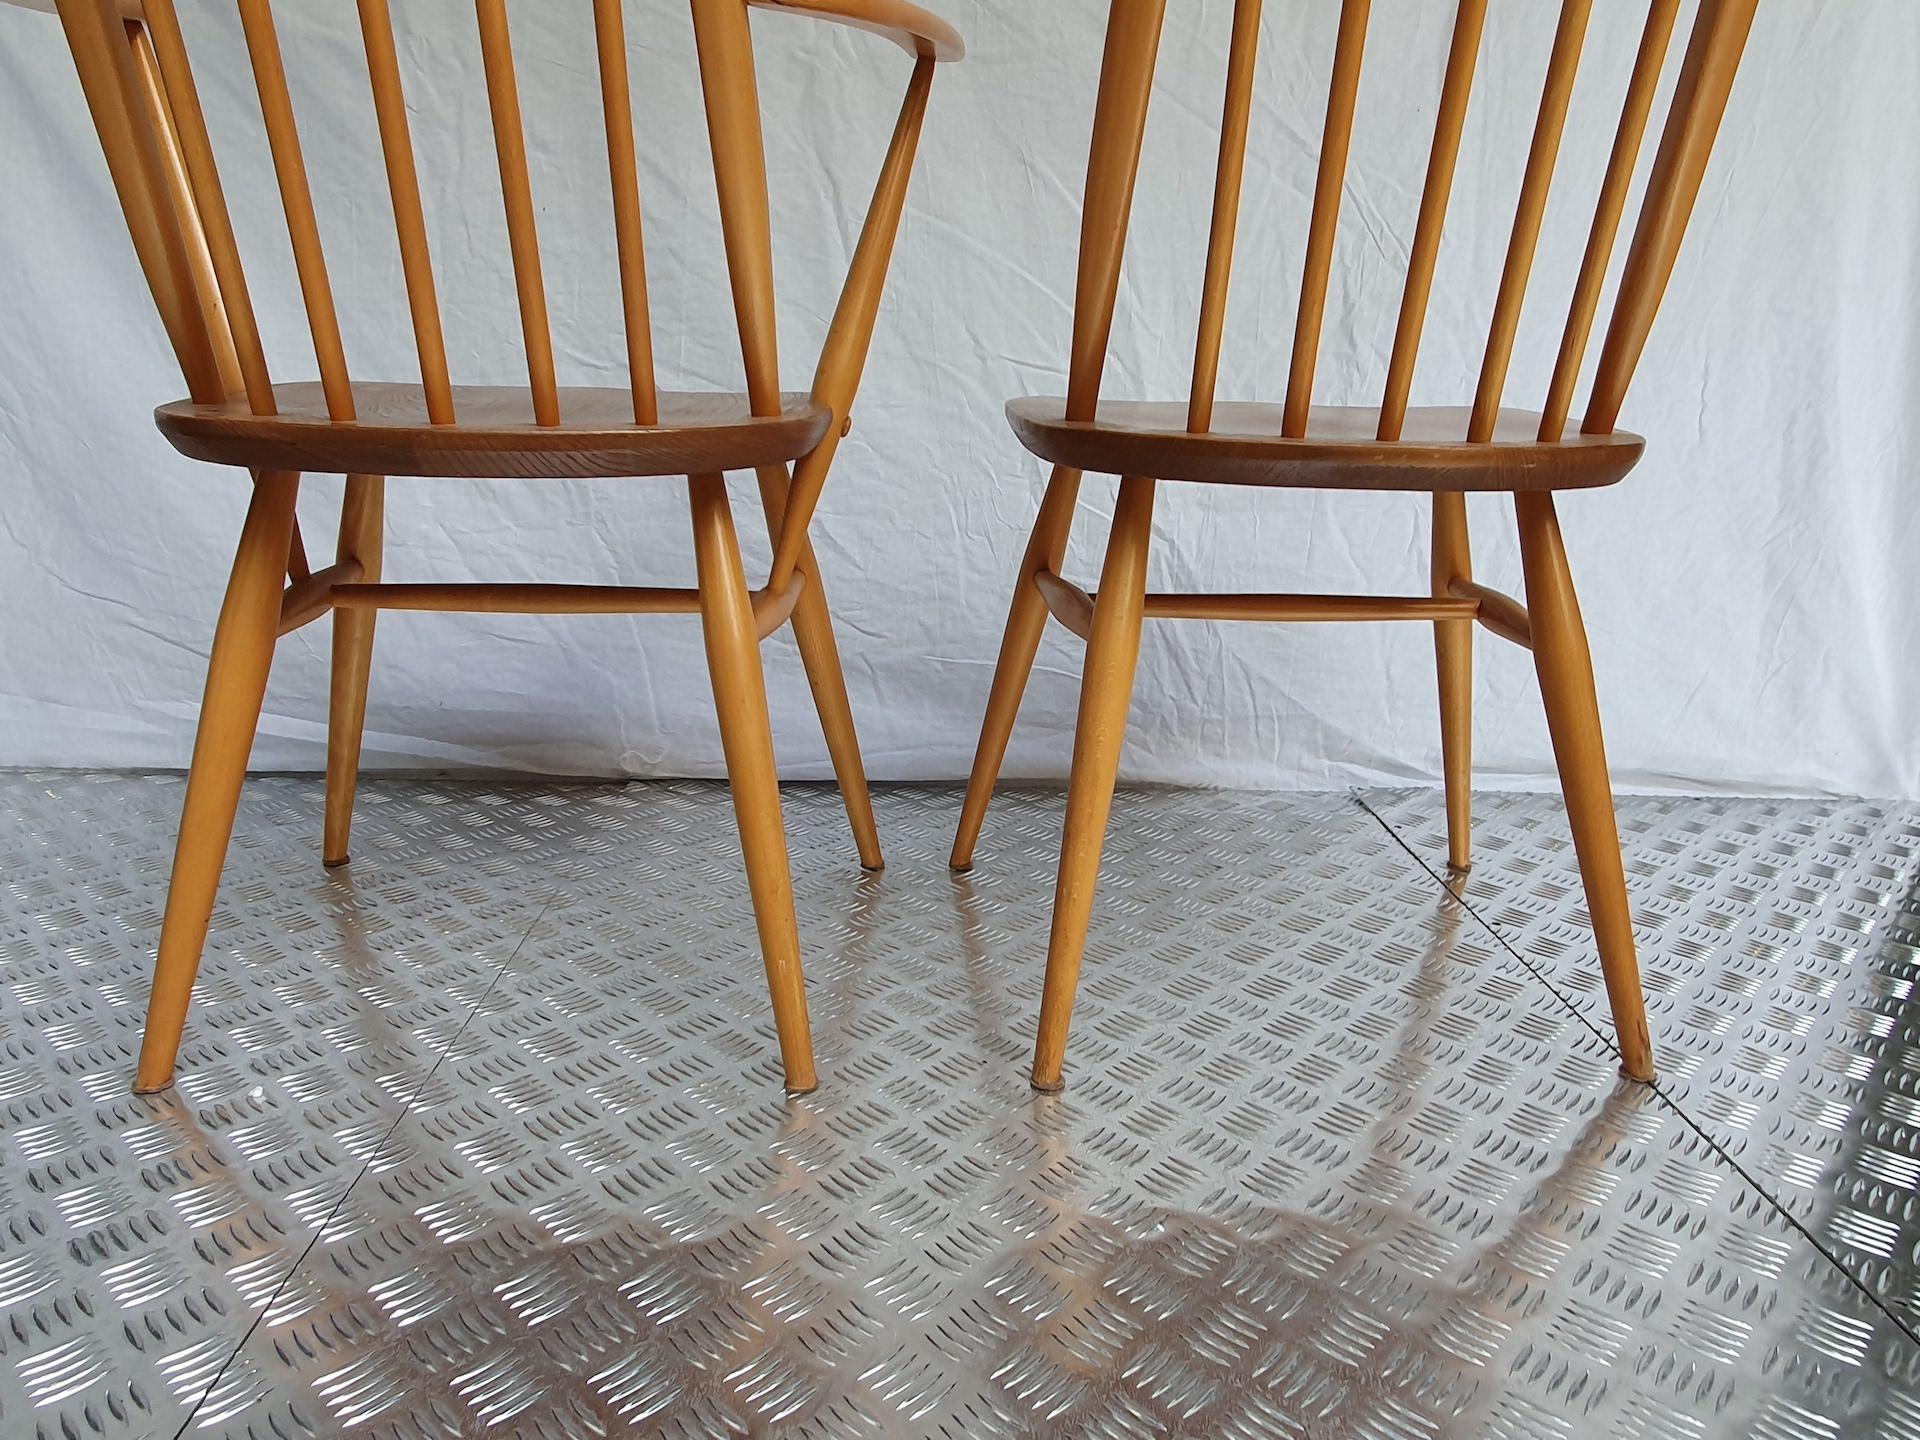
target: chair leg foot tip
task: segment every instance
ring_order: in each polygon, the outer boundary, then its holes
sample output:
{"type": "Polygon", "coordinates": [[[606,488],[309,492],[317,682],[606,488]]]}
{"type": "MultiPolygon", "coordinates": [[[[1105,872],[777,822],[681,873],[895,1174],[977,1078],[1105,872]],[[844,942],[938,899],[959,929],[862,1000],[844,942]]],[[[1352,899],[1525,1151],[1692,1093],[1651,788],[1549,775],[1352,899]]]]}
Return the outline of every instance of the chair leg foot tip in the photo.
{"type": "Polygon", "coordinates": [[[1040,1094],[1053,1095],[1062,1093],[1065,1088],[1064,1079],[1058,1079],[1050,1082],[1044,1081],[1036,1077],[1030,1077],[1030,1086],[1033,1091],[1040,1094]]]}
{"type": "Polygon", "coordinates": [[[798,1086],[788,1082],[784,1088],[786,1095],[790,1098],[801,1098],[817,1092],[820,1087],[820,1083],[817,1079],[803,1086],[798,1086]]]}
{"type": "Polygon", "coordinates": [[[346,867],[350,862],[350,856],[344,855],[337,858],[327,858],[323,859],[324,868],[331,870],[346,867]]]}
{"type": "Polygon", "coordinates": [[[956,860],[950,860],[949,868],[952,873],[962,875],[971,873],[974,868],[973,862],[970,860],[963,862],[956,860]]]}

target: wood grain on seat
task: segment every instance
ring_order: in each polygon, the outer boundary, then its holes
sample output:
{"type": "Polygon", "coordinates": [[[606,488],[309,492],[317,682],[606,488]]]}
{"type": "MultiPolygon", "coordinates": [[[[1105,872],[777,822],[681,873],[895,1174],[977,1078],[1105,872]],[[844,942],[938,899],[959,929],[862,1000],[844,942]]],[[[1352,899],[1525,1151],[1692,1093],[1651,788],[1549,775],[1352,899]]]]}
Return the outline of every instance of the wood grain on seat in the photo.
{"type": "Polygon", "coordinates": [[[1017,437],[1032,453],[1051,463],[1096,473],[1260,486],[1426,492],[1543,491],[1609,486],[1623,478],[1640,459],[1645,441],[1626,430],[1604,435],[1575,434],[1550,443],[1539,441],[1540,414],[1502,408],[1490,441],[1468,443],[1468,407],[1425,407],[1408,410],[1400,440],[1379,441],[1379,408],[1313,406],[1304,439],[1283,436],[1283,406],[1253,402],[1218,402],[1209,432],[1191,433],[1187,402],[1101,402],[1092,421],[1068,421],[1061,397],[1027,397],[1010,402],[1006,411],[1017,437]]]}
{"type": "Polygon", "coordinates": [[[351,386],[357,420],[332,421],[320,383],[275,385],[276,415],[253,415],[240,398],[215,406],[184,400],[157,409],[156,425],[177,450],[193,459],[263,470],[343,474],[528,479],[688,475],[785,464],[814,450],[831,424],[831,412],[801,393],[785,393],[780,415],[755,417],[744,394],[664,392],[658,395],[659,424],[645,427],[633,423],[633,396],[628,388],[569,387],[559,392],[563,421],[557,426],[536,425],[532,394],[524,387],[455,386],[452,393],[457,424],[431,425],[421,385],[357,382],[351,386]]]}

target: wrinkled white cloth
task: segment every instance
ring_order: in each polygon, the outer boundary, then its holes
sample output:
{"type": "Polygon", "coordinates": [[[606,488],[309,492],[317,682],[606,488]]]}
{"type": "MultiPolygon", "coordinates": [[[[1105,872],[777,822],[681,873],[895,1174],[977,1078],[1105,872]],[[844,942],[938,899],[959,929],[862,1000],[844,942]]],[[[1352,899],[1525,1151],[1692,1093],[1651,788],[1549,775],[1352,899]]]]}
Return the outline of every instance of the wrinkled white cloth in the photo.
{"type": "MultiPolygon", "coordinates": [[[[1618,490],[1566,498],[1562,513],[1593,636],[1612,759],[1622,786],[1920,795],[1915,395],[1920,394],[1920,92],[1910,83],[1920,12],[1909,0],[1764,5],[1687,247],[1622,422],[1650,439],[1643,466],[1618,490]]],[[[877,778],[952,779],[970,762],[1017,559],[1044,477],[1001,418],[1007,397],[1064,389],[1082,182],[1106,8],[1090,0],[944,0],[973,56],[941,73],[868,378],[815,530],[870,771],[877,778]]],[[[0,547],[0,763],[162,767],[186,762],[213,622],[248,488],[244,477],[176,458],[147,416],[184,390],[138,276],[61,36],[51,18],[0,6],[0,547]]],[[[381,619],[367,741],[369,766],[487,765],[553,773],[714,775],[721,763],[697,623],[692,619],[388,616],[381,619]]],[[[1288,787],[1434,779],[1439,763],[1430,636],[1426,627],[1162,624],[1148,630],[1124,767],[1132,779],[1288,787]]],[[[803,389],[850,254],[907,69],[906,57],[870,35],[767,13],[755,17],[771,170],[785,383],[803,389]]],[[[669,481],[510,483],[401,480],[390,486],[389,578],[690,583],[685,487],[669,481]]],[[[1451,22],[1450,5],[1377,6],[1344,207],[1316,399],[1374,404],[1381,390],[1451,22]]],[[[1188,384],[1231,5],[1183,0],[1168,21],[1106,391],[1113,398],[1183,398],[1188,384]]],[[[521,346],[470,5],[424,0],[398,16],[453,370],[465,382],[521,380],[521,346]]],[[[624,362],[588,6],[549,3],[513,17],[562,381],[622,384],[624,362]]],[[[637,0],[629,6],[660,372],[669,387],[742,385],[685,6],[637,0]]],[[[1425,499],[1168,486],[1156,513],[1155,583],[1179,588],[1421,591],[1426,571],[1425,499]]],[[[282,34],[355,374],[403,381],[417,374],[353,7],[281,4],[282,34]]],[[[1277,400],[1283,390],[1337,5],[1291,0],[1270,8],[1221,396],[1277,400]]],[[[1492,15],[1415,389],[1416,404],[1471,399],[1556,8],[1508,5],[1492,15]]],[[[312,355],[233,8],[181,3],[278,377],[311,378],[312,355]]],[[[1508,391],[1510,405],[1540,404],[1645,6],[1598,6],[1508,391]]],[[[1476,774],[1487,784],[1547,784],[1552,761],[1526,655],[1483,635],[1478,680],[1476,774]]],[[[327,624],[282,648],[254,763],[303,770],[323,765],[327,624]]],[[[1055,627],[1043,648],[1008,764],[1009,777],[1064,774],[1078,686],[1078,644],[1055,627]]],[[[778,746],[787,775],[830,774],[791,638],[767,646],[778,746]]],[[[1476,571],[1488,583],[1520,589],[1508,507],[1475,499],[1476,571]]],[[[1093,585],[1114,486],[1090,477],[1068,568],[1093,585]]],[[[338,479],[314,479],[301,509],[317,564],[328,558],[338,479]]],[[[752,569],[768,554],[754,490],[735,484],[752,569]]]]}

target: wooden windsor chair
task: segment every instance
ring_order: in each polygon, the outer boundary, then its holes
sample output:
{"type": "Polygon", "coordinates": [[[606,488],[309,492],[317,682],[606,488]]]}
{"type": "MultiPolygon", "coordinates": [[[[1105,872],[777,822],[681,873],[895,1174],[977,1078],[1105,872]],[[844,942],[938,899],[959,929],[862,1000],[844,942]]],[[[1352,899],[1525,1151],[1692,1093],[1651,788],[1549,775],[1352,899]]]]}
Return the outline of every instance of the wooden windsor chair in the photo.
{"type": "Polygon", "coordinates": [[[699,613],[789,1090],[810,1091],[816,1080],[759,642],[793,623],[864,866],[883,861],[840,662],[808,531],[861,377],[910,178],[935,65],[964,53],[951,27],[905,0],[690,0],[726,254],[747,379],[745,395],[668,393],[656,389],[622,0],[592,0],[631,386],[617,390],[558,385],[505,0],[475,0],[529,376],[526,389],[452,384],[388,0],[357,2],[420,369],[419,385],[355,380],[347,365],[270,0],[237,0],[317,361],[317,384],[272,381],[174,0],[11,0],[59,13],[141,267],[191,395],[157,411],[159,429],[185,455],[252,471],[254,489],[215,637],[135,1087],[150,1092],[170,1083],[277,639],[331,612],[334,618],[324,849],[327,865],[346,863],[376,615],[382,609],[536,613],[699,613]],[[913,73],[809,395],[780,390],[767,185],[749,5],[836,21],[890,37],[914,55],[913,73]],[[406,585],[381,581],[384,483],[387,476],[537,478],[689,476],[698,587],[686,589],[577,585],[406,585]],[[335,563],[310,567],[294,514],[301,471],[347,475],[335,563]],[[748,590],[723,472],[754,470],[775,542],[767,584],[748,590]]]}
{"type": "Polygon", "coordinates": [[[1312,393],[1369,13],[1369,0],[1342,0],[1285,404],[1215,403],[1261,29],[1262,0],[1236,0],[1191,395],[1185,403],[1104,403],[1101,386],[1166,0],[1113,0],[1094,124],[1083,216],[1068,396],[1015,399],[1007,413],[1021,443],[1055,467],[1024,553],[951,863],[968,870],[1048,614],[1088,643],[1032,1084],[1058,1090],[1145,619],[1433,622],[1436,639],[1450,864],[1469,865],[1473,623],[1533,651],[1626,1075],[1649,1081],[1654,1068],[1589,652],[1554,505],[1554,491],[1617,483],[1641,457],[1642,438],[1616,429],[1616,418],[1671,275],[1759,0],[1700,0],[1632,237],[1584,417],[1576,434],[1565,429],[1681,2],[1651,0],[1542,413],[1501,408],[1502,395],[1593,0],[1563,0],[1472,408],[1408,408],[1409,395],[1487,10],[1487,0],[1459,0],[1383,399],[1377,408],[1314,407],[1312,393]],[[1433,494],[1431,590],[1422,596],[1146,593],[1146,571],[1156,484],[1160,480],[1433,494]],[[1512,492],[1523,559],[1526,604],[1473,580],[1465,495],[1512,492]],[[1122,476],[1098,593],[1089,594],[1059,575],[1083,472],[1122,476]]]}

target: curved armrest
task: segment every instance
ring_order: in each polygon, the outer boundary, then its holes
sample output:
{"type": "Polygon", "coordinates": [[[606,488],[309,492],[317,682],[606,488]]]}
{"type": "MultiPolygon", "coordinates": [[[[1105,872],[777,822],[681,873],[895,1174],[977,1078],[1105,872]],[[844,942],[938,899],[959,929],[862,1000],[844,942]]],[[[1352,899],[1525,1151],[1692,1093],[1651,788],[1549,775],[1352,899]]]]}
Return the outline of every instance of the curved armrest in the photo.
{"type": "MultiPolygon", "coordinates": [[[[113,0],[113,6],[122,19],[144,22],[145,18],[142,0],[113,0]]],[[[56,13],[56,0],[0,0],[0,5],[11,5],[21,8],[49,13],[56,13]]]]}
{"type": "Polygon", "coordinates": [[[965,44],[957,30],[938,17],[907,0],[747,0],[755,7],[809,15],[886,36],[917,56],[941,62],[957,61],[965,56],[965,44]]]}
{"type": "MultiPolygon", "coordinates": [[[[756,7],[807,14],[886,36],[915,54],[943,62],[964,58],[965,44],[958,32],[947,22],[907,0],[747,0],[756,7]]],[[[110,0],[123,19],[145,21],[143,0],[110,0]]],[[[56,12],[56,0],[0,0],[0,4],[49,13],[56,12]]]]}

